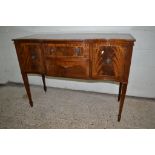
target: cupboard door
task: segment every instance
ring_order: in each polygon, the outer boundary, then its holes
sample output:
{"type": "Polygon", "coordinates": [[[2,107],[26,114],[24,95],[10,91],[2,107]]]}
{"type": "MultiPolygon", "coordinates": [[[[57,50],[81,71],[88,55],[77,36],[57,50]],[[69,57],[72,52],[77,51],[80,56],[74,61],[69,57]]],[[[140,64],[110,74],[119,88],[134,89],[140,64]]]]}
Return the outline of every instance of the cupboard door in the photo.
{"type": "Polygon", "coordinates": [[[41,44],[37,43],[20,43],[19,46],[19,51],[18,55],[20,60],[22,69],[26,72],[29,73],[44,73],[43,56],[42,50],[41,48],[41,44]]]}
{"type": "Polygon", "coordinates": [[[98,45],[94,45],[93,48],[93,56],[92,73],[92,77],[95,78],[102,79],[106,79],[106,78],[110,80],[111,79],[120,81],[123,77],[124,68],[125,60],[125,48],[121,46],[114,46],[98,45]]]}

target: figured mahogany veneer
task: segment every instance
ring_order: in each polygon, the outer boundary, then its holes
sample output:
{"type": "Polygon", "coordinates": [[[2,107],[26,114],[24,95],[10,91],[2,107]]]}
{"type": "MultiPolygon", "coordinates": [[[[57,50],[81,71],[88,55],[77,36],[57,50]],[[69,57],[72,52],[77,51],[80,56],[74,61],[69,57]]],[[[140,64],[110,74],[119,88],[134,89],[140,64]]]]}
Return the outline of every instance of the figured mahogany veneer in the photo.
{"type": "Polygon", "coordinates": [[[41,74],[44,86],[44,90],[46,90],[45,76],[60,77],[91,80],[109,80],[119,82],[120,85],[119,90],[118,101],[120,101],[120,104],[118,117],[118,121],[120,121],[123,106],[127,88],[129,74],[132,54],[133,47],[135,39],[129,34],[43,34],[39,35],[34,35],[23,38],[15,39],[14,40],[15,45],[20,67],[24,83],[29,99],[30,105],[33,106],[29,85],[27,73],[41,74]]]}

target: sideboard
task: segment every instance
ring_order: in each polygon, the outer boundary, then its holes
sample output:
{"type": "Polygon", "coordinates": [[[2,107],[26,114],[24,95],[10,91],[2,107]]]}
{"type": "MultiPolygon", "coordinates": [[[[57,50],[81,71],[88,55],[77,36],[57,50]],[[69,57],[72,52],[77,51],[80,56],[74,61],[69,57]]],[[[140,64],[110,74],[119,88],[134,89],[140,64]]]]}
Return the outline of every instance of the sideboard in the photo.
{"type": "Polygon", "coordinates": [[[107,33],[103,34],[99,33],[98,34],[94,33],[90,34],[38,34],[25,37],[21,38],[13,39],[15,46],[20,68],[25,87],[29,100],[30,106],[33,106],[33,102],[29,85],[28,76],[29,73],[34,74],[38,74],[42,76],[43,85],[45,92],[47,89],[45,80],[45,76],[59,77],[79,79],[90,80],[102,80],[113,81],[119,84],[118,102],[120,102],[119,106],[118,121],[120,121],[127,88],[131,62],[133,47],[135,40],[130,34],[117,34],[107,33]]]}

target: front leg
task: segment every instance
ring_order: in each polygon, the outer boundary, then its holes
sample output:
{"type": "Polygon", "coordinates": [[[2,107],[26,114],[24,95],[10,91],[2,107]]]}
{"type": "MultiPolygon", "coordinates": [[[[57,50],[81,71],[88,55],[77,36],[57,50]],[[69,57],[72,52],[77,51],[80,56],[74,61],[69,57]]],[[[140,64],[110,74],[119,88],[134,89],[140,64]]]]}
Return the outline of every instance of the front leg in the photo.
{"type": "Polygon", "coordinates": [[[29,83],[27,73],[22,73],[22,77],[24,82],[24,84],[28,97],[30,106],[33,107],[33,103],[31,95],[29,83]]]}
{"type": "Polygon", "coordinates": [[[120,101],[121,94],[122,88],[122,83],[120,82],[119,88],[118,101],[120,101]]]}
{"type": "Polygon", "coordinates": [[[44,89],[45,93],[47,90],[45,79],[45,75],[43,73],[42,78],[44,89]]]}
{"type": "Polygon", "coordinates": [[[121,115],[123,107],[126,94],[127,86],[127,84],[122,84],[122,91],[120,99],[119,111],[118,118],[119,123],[121,119],[121,115]]]}

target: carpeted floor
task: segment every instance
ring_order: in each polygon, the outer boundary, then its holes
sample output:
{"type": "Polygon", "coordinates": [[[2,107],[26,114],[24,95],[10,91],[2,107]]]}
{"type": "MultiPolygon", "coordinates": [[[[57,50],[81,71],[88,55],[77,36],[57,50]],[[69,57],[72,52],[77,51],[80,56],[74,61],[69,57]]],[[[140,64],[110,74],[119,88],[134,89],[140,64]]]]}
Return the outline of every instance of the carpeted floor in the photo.
{"type": "Polygon", "coordinates": [[[0,86],[0,128],[35,128],[68,128],[84,128],[88,129],[95,128],[93,129],[114,128],[155,128],[155,100],[139,98],[126,97],[125,105],[123,110],[121,122],[117,122],[118,107],[117,96],[98,93],[87,92],[81,91],[76,91],[54,88],[48,88],[47,93],[44,93],[43,88],[38,86],[31,86],[32,95],[34,103],[34,107],[32,108],[29,106],[27,97],[23,86],[12,85],[0,86]]]}

